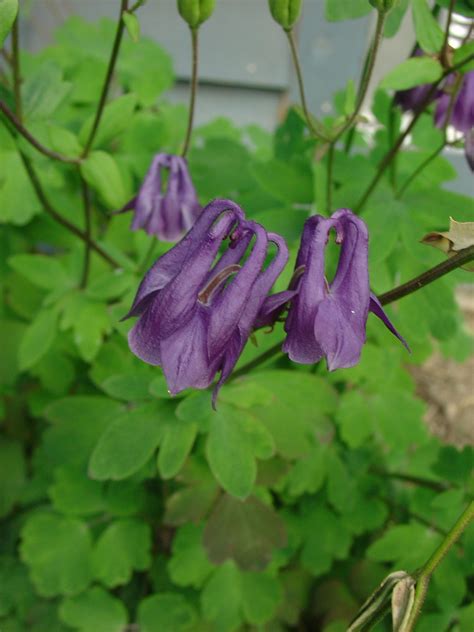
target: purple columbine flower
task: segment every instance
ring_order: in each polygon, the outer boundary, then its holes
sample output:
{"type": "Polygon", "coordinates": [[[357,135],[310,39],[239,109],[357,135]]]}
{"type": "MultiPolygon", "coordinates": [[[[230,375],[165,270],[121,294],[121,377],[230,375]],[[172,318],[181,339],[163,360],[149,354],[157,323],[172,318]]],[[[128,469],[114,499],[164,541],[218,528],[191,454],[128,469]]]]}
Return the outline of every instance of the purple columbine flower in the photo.
{"type": "Polygon", "coordinates": [[[227,200],[215,200],[205,207],[191,230],[177,245],[156,261],[142,281],[128,316],[140,316],[129,335],[129,344],[132,351],[145,362],[162,367],[171,394],[176,394],[188,387],[207,388],[220,370],[219,388],[232,371],[252,330],[255,319],[271,287],[287,261],[288,254],[284,241],[277,235],[269,234],[257,223],[245,220],[243,212],[236,204],[227,200]],[[270,242],[277,244],[278,252],[267,267],[263,268],[270,242]],[[219,252],[228,236],[231,243],[219,257],[219,252]]]}
{"type": "Polygon", "coordinates": [[[191,228],[202,210],[197,198],[196,192],[190,176],[186,159],[182,157],[163,153],[159,153],[154,158],[137,195],[124,206],[120,213],[134,208],[135,214],[131,226],[132,230],[143,229],[149,234],[154,235],[163,241],[176,242],[191,228]],[[165,169],[169,172],[166,187],[163,186],[165,169]]]}
{"type": "Polygon", "coordinates": [[[285,326],[287,334],[283,349],[293,361],[304,364],[313,364],[325,356],[329,370],[350,367],[358,363],[366,335],[366,323],[369,311],[381,318],[390,331],[406,345],[387,317],[379,301],[370,291],[368,268],[368,232],[365,223],[348,209],[340,209],[329,218],[317,215],[310,218],[305,225],[301,244],[296,263],[295,273],[296,295],[292,300],[285,326]],[[342,246],[337,271],[330,285],[325,278],[325,250],[331,228],[336,231],[336,242],[342,246]]]}
{"type": "MultiPolygon", "coordinates": [[[[460,89],[455,97],[449,122],[455,129],[466,134],[474,127],[474,71],[470,71],[464,75],[460,89]]],[[[442,127],[445,124],[452,96],[447,92],[443,92],[438,99],[435,114],[435,122],[438,127],[442,127]]],[[[451,76],[450,80],[445,85],[445,89],[453,85],[455,79],[451,76]]]]}

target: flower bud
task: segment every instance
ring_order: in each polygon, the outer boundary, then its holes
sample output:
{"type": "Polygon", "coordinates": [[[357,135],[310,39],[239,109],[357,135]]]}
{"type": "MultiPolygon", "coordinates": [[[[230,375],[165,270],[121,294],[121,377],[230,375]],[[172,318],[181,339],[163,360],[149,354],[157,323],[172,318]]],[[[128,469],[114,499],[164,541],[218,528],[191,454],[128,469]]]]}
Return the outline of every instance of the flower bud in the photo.
{"type": "Polygon", "coordinates": [[[398,2],[398,0],[369,0],[370,4],[380,12],[384,13],[388,13],[398,2]]]}
{"type": "Polygon", "coordinates": [[[214,10],[215,6],[215,0],[177,0],[178,10],[181,16],[188,24],[192,29],[196,29],[205,21],[210,17],[214,10]]]}
{"type": "Polygon", "coordinates": [[[281,25],[283,29],[287,31],[291,30],[301,13],[302,0],[269,0],[269,6],[272,16],[277,23],[281,25]]]}

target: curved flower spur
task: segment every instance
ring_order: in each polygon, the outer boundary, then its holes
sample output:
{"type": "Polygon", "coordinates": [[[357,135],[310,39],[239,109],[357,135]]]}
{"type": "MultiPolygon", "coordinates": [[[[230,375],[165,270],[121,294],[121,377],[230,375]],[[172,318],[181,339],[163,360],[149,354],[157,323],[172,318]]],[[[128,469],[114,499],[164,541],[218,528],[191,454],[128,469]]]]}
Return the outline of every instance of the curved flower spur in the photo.
{"type": "Polygon", "coordinates": [[[155,156],[139,190],[138,194],[123,207],[118,213],[134,209],[135,214],[131,226],[133,230],[144,229],[147,233],[167,242],[177,242],[193,225],[202,209],[198,201],[196,192],[190,176],[186,159],[180,156],[159,153],[155,156]],[[164,173],[168,169],[167,187],[163,187],[164,173]]]}
{"type": "Polygon", "coordinates": [[[390,322],[377,298],[370,292],[368,268],[368,232],[365,223],[348,209],[340,209],[329,218],[317,215],[307,219],[296,264],[297,280],[296,295],[292,300],[285,326],[287,334],[283,349],[293,361],[305,364],[313,364],[325,356],[329,370],[354,366],[359,360],[362,348],[366,338],[366,324],[369,311],[380,317],[391,332],[407,345],[390,322]],[[325,277],[325,251],[331,229],[336,230],[336,243],[342,245],[337,270],[333,280],[329,285],[325,277]]]}
{"type": "Polygon", "coordinates": [[[287,261],[288,253],[283,239],[277,235],[269,234],[257,223],[245,220],[241,208],[227,200],[215,200],[206,207],[186,237],[156,262],[142,281],[131,309],[127,317],[139,315],[139,319],[129,334],[129,344],[133,353],[146,362],[162,366],[170,393],[175,394],[188,387],[207,388],[213,381],[217,372],[222,371],[217,389],[230,374],[251,332],[256,317],[271,287],[287,261]],[[263,269],[270,241],[277,244],[278,252],[267,268],[263,269]],[[231,243],[214,264],[220,248],[228,236],[231,243]]]}

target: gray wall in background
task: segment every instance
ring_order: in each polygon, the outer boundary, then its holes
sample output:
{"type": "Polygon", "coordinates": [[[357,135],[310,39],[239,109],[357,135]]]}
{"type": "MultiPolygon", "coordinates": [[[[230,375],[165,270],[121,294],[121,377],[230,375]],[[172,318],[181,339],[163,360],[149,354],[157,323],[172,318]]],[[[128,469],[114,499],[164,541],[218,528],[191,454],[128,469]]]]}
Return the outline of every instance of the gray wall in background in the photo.
{"type": "MultiPolygon", "coordinates": [[[[196,123],[200,124],[219,116],[229,116],[239,125],[255,123],[269,130],[273,129],[290,99],[298,100],[296,80],[291,68],[287,42],[280,28],[269,16],[267,0],[218,0],[214,16],[201,28],[200,67],[201,87],[197,104],[196,123]]],[[[324,19],[324,0],[305,0],[303,16],[297,30],[301,60],[309,104],[317,116],[331,113],[333,92],[344,88],[349,78],[358,79],[374,26],[373,15],[356,21],[329,23],[324,19]]],[[[156,40],[172,54],[178,82],[167,96],[172,101],[187,101],[190,69],[190,41],[188,29],[177,13],[176,0],[149,0],[139,11],[142,33],[156,40]]],[[[30,12],[22,27],[23,43],[32,51],[40,49],[52,42],[55,28],[71,15],[78,14],[92,21],[104,16],[115,18],[119,5],[118,0],[29,0],[30,12]]],[[[411,15],[407,14],[401,29],[395,38],[384,41],[375,69],[367,100],[369,105],[372,93],[382,76],[406,57],[413,45],[414,35],[411,15]]],[[[471,174],[460,151],[451,150],[447,156],[457,168],[460,178],[449,187],[464,193],[473,193],[471,174]]]]}

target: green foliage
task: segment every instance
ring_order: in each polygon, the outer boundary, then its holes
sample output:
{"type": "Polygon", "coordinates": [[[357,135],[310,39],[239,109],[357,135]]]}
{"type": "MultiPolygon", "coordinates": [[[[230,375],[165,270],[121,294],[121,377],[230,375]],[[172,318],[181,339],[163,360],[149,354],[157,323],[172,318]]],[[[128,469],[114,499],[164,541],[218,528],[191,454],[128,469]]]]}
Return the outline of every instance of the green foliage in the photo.
{"type": "Polygon", "coordinates": [[[13,24],[18,11],[18,0],[0,0],[0,46],[3,46],[4,41],[10,30],[13,24]]]}
{"type": "MultiPolygon", "coordinates": [[[[130,216],[109,214],[132,198],[157,151],[178,152],[185,131],[186,108],[167,102],[165,92],[174,82],[170,57],[154,42],[137,34],[136,22],[127,13],[125,34],[112,87],[89,157],[78,166],[49,161],[0,121],[0,247],[4,258],[0,266],[2,350],[0,357],[0,541],[0,629],[4,632],[119,632],[130,623],[144,632],[212,632],[296,629],[304,621],[327,632],[343,631],[363,601],[392,569],[414,572],[431,554],[472,496],[473,449],[444,445],[428,434],[423,419],[425,411],[406,365],[421,363],[435,349],[462,361],[472,348],[453,297],[453,286],[466,280],[459,271],[386,308],[413,351],[409,356],[372,315],[360,363],[351,369],[329,373],[321,363],[313,367],[292,364],[282,355],[226,384],[219,393],[217,411],[212,411],[210,392],[185,392],[171,400],[161,368],[140,363],[129,351],[126,336],[131,324],[122,322],[148,261],[151,237],[129,231],[130,216]],[[114,269],[94,250],[84,288],[84,243],[47,213],[36,195],[18,150],[28,157],[51,203],[69,223],[83,230],[79,172],[90,186],[92,239],[121,266],[114,269]]],[[[310,137],[300,109],[291,107],[274,134],[221,118],[195,129],[188,162],[202,204],[222,195],[242,204],[250,217],[287,238],[293,261],[302,227],[310,212],[326,212],[327,170],[325,150],[310,137]]],[[[399,197],[397,191],[443,140],[428,111],[411,131],[411,146],[400,150],[393,173],[385,175],[361,213],[371,234],[369,256],[372,290],[381,293],[437,264],[441,256],[417,243],[426,232],[446,229],[450,214],[460,221],[471,221],[472,200],[444,187],[457,173],[443,155],[432,161],[399,197]]],[[[75,16],[57,29],[52,46],[22,58],[24,123],[44,145],[73,158],[82,154],[93,124],[116,26],[108,20],[88,23],[75,16]]],[[[474,529],[470,528],[435,573],[419,627],[422,632],[471,632],[474,529]]],[[[400,113],[391,109],[391,97],[382,89],[376,93],[372,108],[379,125],[369,145],[357,131],[352,152],[342,142],[335,147],[333,206],[350,207],[358,202],[400,126],[400,113]]],[[[428,57],[406,61],[383,80],[381,88],[400,89],[439,79],[441,65],[428,57]]],[[[419,42],[428,53],[439,49],[439,29],[427,15],[427,2],[411,2],[419,42]]],[[[328,20],[356,19],[372,11],[369,1],[326,0],[328,20]]],[[[240,367],[282,339],[279,325],[271,332],[258,331],[244,350],[240,367]]],[[[353,111],[356,84],[350,83],[334,102],[341,117],[353,111]]],[[[387,17],[386,35],[394,35],[409,3],[402,0],[387,17]]],[[[455,64],[473,52],[470,43],[453,53],[455,64]]],[[[14,104],[11,86],[0,78],[2,97],[14,104]]],[[[275,289],[285,290],[292,273],[289,265],[275,289]]],[[[154,244],[153,257],[165,253],[168,244],[154,244]]],[[[457,1],[456,10],[469,15],[466,2],[457,1]]]]}

